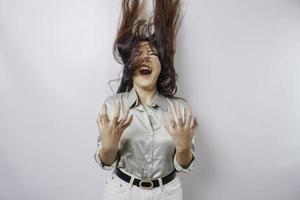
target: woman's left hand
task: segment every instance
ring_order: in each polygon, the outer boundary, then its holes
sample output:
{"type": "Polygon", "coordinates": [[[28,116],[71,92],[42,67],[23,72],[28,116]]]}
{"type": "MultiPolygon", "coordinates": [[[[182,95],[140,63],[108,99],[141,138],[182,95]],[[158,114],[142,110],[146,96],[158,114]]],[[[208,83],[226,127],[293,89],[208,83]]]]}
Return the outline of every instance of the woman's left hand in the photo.
{"type": "Polygon", "coordinates": [[[175,121],[174,117],[170,109],[168,109],[170,120],[167,122],[163,121],[162,123],[172,137],[176,145],[176,151],[178,152],[182,152],[189,151],[191,147],[193,137],[198,127],[198,123],[196,119],[192,115],[191,105],[188,109],[187,115],[182,117],[182,114],[178,104],[176,104],[176,115],[177,121],[175,121]]]}

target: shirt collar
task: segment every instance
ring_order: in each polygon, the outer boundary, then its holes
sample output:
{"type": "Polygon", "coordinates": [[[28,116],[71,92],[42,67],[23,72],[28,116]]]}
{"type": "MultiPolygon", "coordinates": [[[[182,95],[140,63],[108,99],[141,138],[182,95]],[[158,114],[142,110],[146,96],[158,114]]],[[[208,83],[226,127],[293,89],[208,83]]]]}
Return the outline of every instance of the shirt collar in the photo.
{"type": "MultiPolygon", "coordinates": [[[[154,97],[154,101],[149,105],[153,107],[157,105],[162,108],[162,109],[167,110],[167,102],[166,97],[162,95],[162,94],[157,91],[154,97]]],[[[134,105],[134,107],[138,106],[139,102],[138,101],[138,96],[136,91],[134,87],[133,86],[128,95],[128,101],[130,108],[134,105]]]]}

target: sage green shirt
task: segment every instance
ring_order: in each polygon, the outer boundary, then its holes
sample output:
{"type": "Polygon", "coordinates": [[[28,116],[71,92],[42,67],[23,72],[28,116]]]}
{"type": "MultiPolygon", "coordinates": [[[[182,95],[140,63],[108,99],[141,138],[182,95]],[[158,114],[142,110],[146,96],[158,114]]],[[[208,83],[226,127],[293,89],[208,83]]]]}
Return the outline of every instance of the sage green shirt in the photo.
{"type": "Polygon", "coordinates": [[[150,105],[144,106],[139,103],[136,91],[133,87],[130,91],[117,94],[107,97],[104,102],[107,106],[107,113],[110,120],[114,116],[115,102],[118,98],[120,101],[121,108],[119,120],[124,116],[127,105],[130,107],[129,115],[133,114],[133,119],[129,127],[124,130],[119,143],[117,160],[110,166],[107,166],[102,163],[99,157],[99,152],[101,148],[101,133],[99,134],[97,142],[97,149],[94,155],[94,160],[104,169],[111,170],[117,167],[126,172],[142,179],[162,177],[170,173],[175,169],[179,172],[189,172],[194,168],[195,156],[194,137],[192,141],[192,148],[193,158],[191,163],[188,168],[183,168],[177,161],[175,155],[175,144],[171,136],[161,124],[161,119],[169,119],[168,109],[176,116],[175,105],[179,104],[182,113],[186,113],[188,107],[188,103],[185,99],[177,97],[168,98],[157,92],[156,93],[153,101],[150,105]]]}

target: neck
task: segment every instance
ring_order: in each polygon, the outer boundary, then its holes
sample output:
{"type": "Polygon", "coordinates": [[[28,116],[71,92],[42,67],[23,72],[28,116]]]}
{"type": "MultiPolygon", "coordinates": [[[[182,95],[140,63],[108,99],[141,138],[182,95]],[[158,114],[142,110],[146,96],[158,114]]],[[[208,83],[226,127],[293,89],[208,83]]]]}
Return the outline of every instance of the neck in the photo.
{"type": "Polygon", "coordinates": [[[156,87],[155,87],[151,89],[147,89],[141,88],[137,86],[134,85],[134,87],[137,93],[140,104],[144,105],[142,106],[149,105],[152,103],[152,102],[157,90],[156,87]]]}

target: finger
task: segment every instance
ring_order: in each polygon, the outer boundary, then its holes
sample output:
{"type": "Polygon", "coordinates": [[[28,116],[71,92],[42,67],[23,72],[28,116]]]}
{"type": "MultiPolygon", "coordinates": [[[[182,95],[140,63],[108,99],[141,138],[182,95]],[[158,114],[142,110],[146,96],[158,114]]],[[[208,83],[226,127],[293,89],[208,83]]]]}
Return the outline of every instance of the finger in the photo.
{"type": "Polygon", "coordinates": [[[105,123],[109,122],[109,119],[107,115],[107,107],[105,103],[104,103],[102,107],[102,112],[101,119],[102,117],[102,122],[105,123]]]}
{"type": "Polygon", "coordinates": [[[192,128],[193,127],[195,122],[194,118],[192,118],[190,128],[191,130],[192,128]]]}
{"type": "Polygon", "coordinates": [[[118,100],[117,99],[115,103],[116,107],[115,105],[115,110],[113,119],[112,123],[113,121],[113,124],[117,123],[119,118],[120,112],[120,101],[118,100]]]}
{"type": "Polygon", "coordinates": [[[133,119],[133,115],[130,115],[128,119],[129,120],[125,120],[127,121],[122,124],[122,129],[124,130],[131,124],[133,119]]]}
{"type": "Polygon", "coordinates": [[[197,127],[198,129],[198,123],[196,118],[194,118],[192,127],[191,128],[191,129],[194,135],[194,132],[195,134],[197,127]]]}
{"type": "Polygon", "coordinates": [[[178,104],[176,104],[176,114],[178,119],[178,123],[179,127],[182,127],[183,125],[182,114],[180,108],[178,104]]]}
{"type": "Polygon", "coordinates": [[[191,124],[192,116],[192,112],[191,107],[190,105],[187,112],[187,116],[185,122],[185,128],[190,128],[191,124]]]}
{"type": "Polygon", "coordinates": [[[98,125],[103,125],[102,118],[101,114],[99,114],[96,121],[98,125]]]}
{"type": "Polygon", "coordinates": [[[129,109],[130,111],[129,106],[126,110],[125,115],[121,121],[120,123],[122,124],[127,120],[129,113],[129,109]]]}
{"type": "Polygon", "coordinates": [[[169,117],[171,122],[172,123],[176,125],[176,120],[175,122],[174,117],[171,111],[171,109],[169,106],[168,113],[169,117]]]}
{"type": "Polygon", "coordinates": [[[163,120],[162,122],[161,120],[161,125],[163,125],[163,126],[171,136],[173,135],[173,131],[172,130],[167,123],[163,120]]]}
{"type": "Polygon", "coordinates": [[[176,129],[176,124],[174,120],[172,121],[167,120],[163,120],[162,123],[162,125],[167,126],[170,131],[174,132],[175,127],[176,129]]]}

